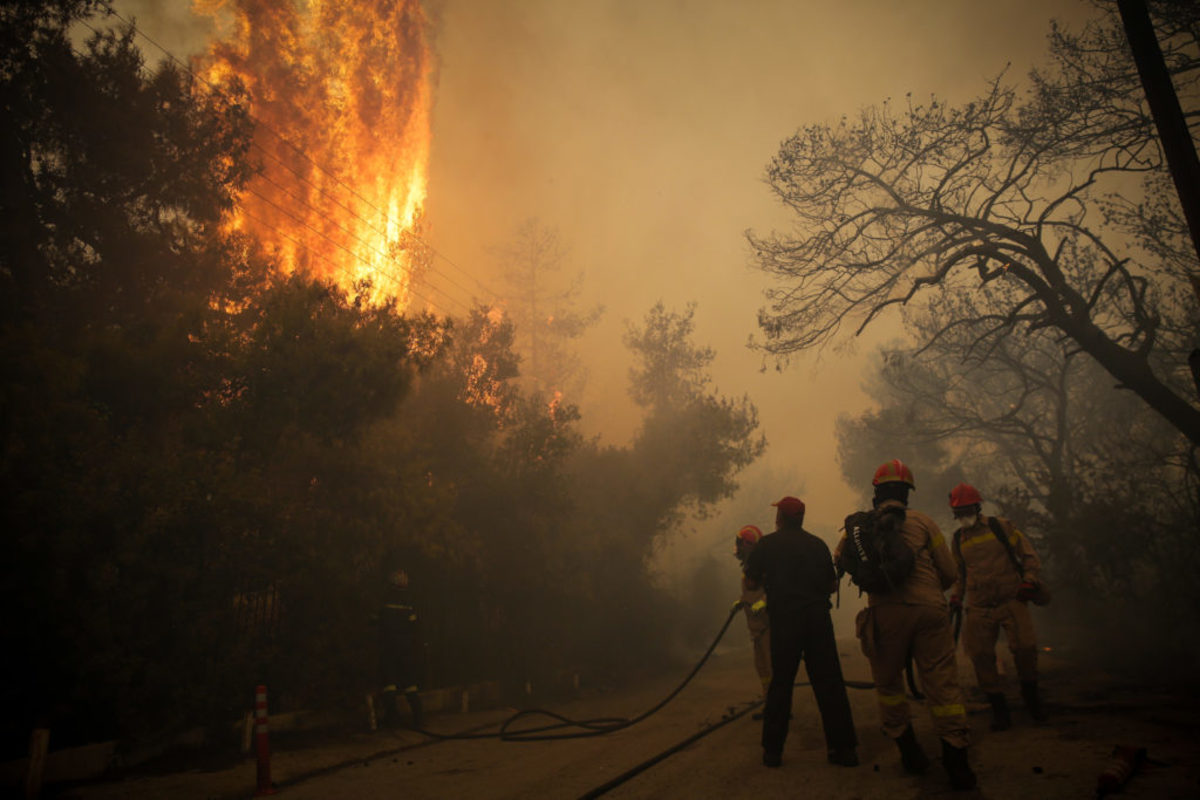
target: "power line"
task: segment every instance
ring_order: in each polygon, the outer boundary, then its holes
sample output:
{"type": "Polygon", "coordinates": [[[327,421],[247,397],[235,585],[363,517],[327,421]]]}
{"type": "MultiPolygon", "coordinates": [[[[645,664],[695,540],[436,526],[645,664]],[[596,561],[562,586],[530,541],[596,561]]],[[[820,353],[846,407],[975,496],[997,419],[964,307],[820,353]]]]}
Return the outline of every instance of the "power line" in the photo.
{"type": "MultiPolygon", "coordinates": [[[[385,220],[391,222],[389,215],[380,209],[333,173],[328,170],[272,127],[247,110],[248,115],[259,126],[273,135],[314,167],[329,177],[385,220]]],[[[125,23],[129,28],[152,45],[197,80],[205,84],[214,94],[227,102],[233,102],[221,89],[206,78],[196,73],[191,67],[168,50],[119,13],[110,8],[108,13],[125,23]]],[[[423,243],[436,256],[468,277],[485,292],[499,299],[503,299],[500,295],[483,284],[479,279],[438,250],[422,237],[410,231],[410,235],[423,243]]],[[[448,275],[431,266],[430,270],[440,275],[465,291],[470,291],[457,283],[448,275]]],[[[338,201],[339,206],[369,225],[369,221],[338,201]]],[[[319,191],[332,198],[328,191],[292,171],[319,191]]],[[[290,169],[283,161],[258,145],[260,151],[268,154],[277,161],[290,169]]],[[[99,31],[81,20],[83,24],[95,33],[101,35],[99,31]]]]}
{"type": "MultiPolygon", "coordinates": [[[[317,257],[329,264],[341,275],[352,278],[354,277],[344,265],[340,265],[322,253],[305,247],[303,242],[242,207],[242,212],[248,218],[274,231],[285,239],[305,249],[308,253],[317,257]]],[[[425,301],[431,307],[442,312],[446,317],[451,315],[446,309],[413,290],[410,285],[409,292],[425,301]]]]}
{"type": "MultiPolygon", "coordinates": [[[[252,141],[252,146],[256,147],[260,152],[290,172],[299,180],[331,199],[334,203],[360,221],[377,234],[386,237],[386,233],[374,225],[369,219],[341,201],[327,190],[313,182],[310,178],[258,143],[252,141]]],[[[431,253],[445,261],[475,283],[482,291],[502,300],[500,295],[479,281],[474,275],[434,248],[423,237],[409,231],[408,234],[419,241],[429,249],[431,253]]],[[[469,294],[473,291],[459,283],[447,274],[430,266],[429,270],[443,277],[457,288],[469,294]]],[[[314,211],[320,211],[306,201],[303,201],[314,211]]],[[[258,176],[273,183],[265,174],[258,176]]],[[[274,185],[289,194],[282,186],[274,185]]]]}
{"type": "MultiPolygon", "coordinates": [[[[403,276],[381,265],[374,264],[310,225],[295,214],[248,186],[246,190],[277,210],[366,265],[374,272],[387,276],[398,286],[405,286],[410,294],[422,300],[429,306],[449,316],[451,311],[415,289],[412,285],[412,276],[403,276]]],[[[340,264],[274,225],[255,215],[239,203],[238,207],[244,215],[267,228],[333,267],[336,273],[352,279],[356,276],[345,266],[340,264]]],[[[469,314],[470,306],[434,284],[427,285],[444,296],[469,314]]],[[[267,178],[269,182],[289,196],[305,205],[308,209],[320,213],[318,209],[303,199],[297,197],[285,188],[267,178]]],[[[73,45],[68,46],[81,61],[89,57],[73,45]]],[[[339,225],[354,241],[369,247],[368,243],[357,237],[351,232],[339,225]]],[[[100,37],[100,32],[81,20],[83,24],[100,37]]],[[[383,251],[371,248],[382,257],[389,258],[383,251]]]]}
{"type": "MultiPolygon", "coordinates": [[[[385,260],[392,261],[391,256],[334,219],[333,224],[355,242],[370,250],[385,260]]],[[[297,196],[285,187],[266,176],[261,177],[280,191],[309,210],[319,214],[321,211],[304,198],[297,196]]],[[[296,221],[335,244],[329,237],[313,228],[304,221],[287,211],[261,194],[248,187],[246,190],[283,212],[296,221]]],[[[383,264],[372,264],[346,248],[342,248],[366,263],[375,271],[384,273],[398,283],[405,282],[393,272],[389,272],[383,264]]],[[[439,293],[451,301],[467,309],[468,306],[443,289],[431,283],[427,283],[429,288],[439,293]]],[[[409,276],[410,284],[413,276],[409,276]]],[[[460,286],[465,291],[469,291],[460,286]]]]}
{"type": "MultiPolygon", "coordinates": [[[[309,223],[252,188],[247,186],[247,191],[273,207],[313,233],[323,238],[327,241],[374,270],[377,267],[365,258],[334,239],[324,232],[312,227],[309,223]]],[[[409,280],[408,291],[436,308],[441,308],[429,298],[413,289],[409,280]]],[[[451,300],[469,311],[469,306],[446,295],[451,300]]],[[[393,272],[390,277],[399,284],[404,285],[393,272]]],[[[274,226],[267,226],[279,233],[284,233],[274,226]]],[[[303,246],[300,242],[289,236],[292,241],[303,246]]],[[[348,274],[348,270],[342,269],[343,274],[348,274]]],[[[242,212],[246,212],[245,206],[241,206],[242,212]]],[[[309,252],[316,252],[309,248],[305,248],[309,252]]],[[[387,274],[385,270],[379,269],[387,274]]]]}

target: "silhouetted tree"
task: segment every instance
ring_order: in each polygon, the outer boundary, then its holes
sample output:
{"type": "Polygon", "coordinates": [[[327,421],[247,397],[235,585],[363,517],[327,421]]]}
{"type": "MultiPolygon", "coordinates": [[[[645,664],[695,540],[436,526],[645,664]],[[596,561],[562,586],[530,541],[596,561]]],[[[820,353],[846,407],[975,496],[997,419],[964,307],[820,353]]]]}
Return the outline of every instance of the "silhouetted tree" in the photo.
{"type": "Polygon", "coordinates": [[[596,323],[603,311],[602,305],[584,311],[578,308],[578,299],[583,277],[581,272],[569,277],[563,274],[567,253],[557,230],[534,219],[528,219],[520,225],[512,242],[496,250],[503,266],[505,280],[513,296],[504,311],[514,321],[517,335],[516,350],[523,358],[522,381],[530,391],[551,394],[559,390],[570,397],[578,394],[586,377],[580,362],[571,351],[570,344],[596,323]]]}
{"type": "MultiPolygon", "coordinates": [[[[869,108],[856,120],[808,126],[789,138],[767,168],[767,183],[797,219],[793,234],[749,235],[759,268],[781,279],[760,315],[765,351],[780,356],[827,343],[849,324],[859,332],[891,307],[918,303],[941,290],[970,293],[971,302],[923,333],[922,345],[971,322],[974,348],[986,350],[1002,337],[1043,328],[1054,328],[1164,417],[1194,444],[1200,444],[1200,419],[1184,357],[1197,340],[1199,314],[1187,280],[1200,269],[1177,240],[1186,233],[1118,18],[1107,3],[1107,13],[1075,37],[1055,29],[1051,47],[1054,69],[1032,75],[1032,88],[1023,95],[997,78],[983,95],[958,108],[938,102],[869,108]],[[1162,259],[1164,245],[1177,255],[1162,259]]],[[[1200,18],[1189,4],[1154,3],[1163,48],[1190,118],[1197,119],[1200,18]]]]}

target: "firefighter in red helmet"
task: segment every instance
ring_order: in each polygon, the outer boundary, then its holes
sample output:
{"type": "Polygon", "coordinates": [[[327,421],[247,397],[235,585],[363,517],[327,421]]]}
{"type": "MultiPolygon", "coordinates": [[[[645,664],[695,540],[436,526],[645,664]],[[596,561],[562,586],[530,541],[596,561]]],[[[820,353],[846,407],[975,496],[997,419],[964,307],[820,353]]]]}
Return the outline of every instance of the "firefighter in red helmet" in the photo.
{"type": "Polygon", "coordinates": [[[961,482],[950,493],[949,503],[959,528],[954,534],[952,547],[958,568],[958,577],[951,591],[951,608],[965,609],[963,636],[964,648],[974,667],[979,685],[986,695],[993,710],[992,730],[1005,730],[1012,724],[997,668],[995,647],[1002,628],[1015,663],[1026,708],[1035,721],[1045,721],[1046,715],[1038,693],[1037,642],[1028,601],[1042,604],[1048,600],[1048,594],[1040,582],[1040,559],[1027,537],[1005,518],[983,516],[981,512],[982,498],[976,487],[961,482]]]}
{"type": "MultiPolygon", "coordinates": [[[[771,679],[770,642],[770,631],[767,610],[766,591],[761,587],[749,588],[743,580],[740,602],[745,614],[748,629],[753,647],[755,668],[760,680],[762,691],[766,692],[771,679]]],[[[735,554],[744,571],[747,558],[763,536],[762,531],[755,525],[745,525],[738,531],[735,540],[735,554]]]]}
{"type": "Polygon", "coordinates": [[[908,506],[908,493],[915,488],[913,473],[897,458],[880,465],[873,476],[873,511],[847,517],[847,533],[838,543],[834,560],[858,582],[862,563],[894,576],[883,587],[867,581],[868,606],[856,618],[857,634],[872,671],[884,732],[896,742],[905,771],[915,774],[924,772],[931,765],[913,730],[909,705],[904,691],[903,672],[910,657],[915,664],[936,731],[942,743],[942,761],[954,790],[967,790],[976,786],[976,778],[967,761],[970,734],[963,694],[958,682],[954,641],[944,593],[957,576],[953,556],[933,518],[908,506]],[[872,527],[849,543],[851,520],[862,519],[872,527]]]}

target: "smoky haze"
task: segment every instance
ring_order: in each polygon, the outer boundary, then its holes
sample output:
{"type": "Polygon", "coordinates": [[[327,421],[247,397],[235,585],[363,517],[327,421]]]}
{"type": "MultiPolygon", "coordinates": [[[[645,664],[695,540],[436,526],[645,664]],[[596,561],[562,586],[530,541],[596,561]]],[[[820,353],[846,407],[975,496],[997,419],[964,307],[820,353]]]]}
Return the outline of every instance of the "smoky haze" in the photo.
{"type": "MultiPolygon", "coordinates": [[[[714,348],[713,385],[723,396],[748,397],[758,410],[767,453],[740,475],[741,491],[704,519],[690,519],[658,546],[655,570],[665,584],[684,594],[695,590],[696,575],[710,575],[714,609],[724,609],[737,588],[732,535],[744,523],[773,527],[771,502],[784,494],[799,494],[808,504],[807,527],[832,545],[845,514],[863,503],[867,472],[856,487],[846,483],[837,458],[836,419],[871,408],[875,401],[863,388],[874,347],[903,335],[895,317],[834,350],[797,356],[781,369],[749,347],[767,278],[749,266],[744,231],[787,230],[791,220],[763,183],[764,167],[783,139],[805,124],[852,116],[866,105],[932,96],[964,102],[1004,70],[1016,78],[1042,62],[1051,17],[1076,27],[1095,13],[1090,4],[1075,0],[1022,0],[1008,3],[942,2],[696,2],[443,0],[430,4],[437,62],[426,234],[452,276],[459,269],[488,288],[473,299],[508,301],[498,252],[531,217],[557,231],[565,250],[565,273],[583,273],[579,308],[604,307],[604,315],[576,343],[588,380],[578,397],[582,431],[606,443],[627,444],[642,416],[627,394],[630,354],[621,342],[628,323],[638,322],[655,302],[677,310],[696,302],[694,341],[714,348]]],[[[199,51],[209,29],[177,5],[124,2],[117,7],[136,15],[142,28],[176,52],[199,51]]],[[[941,487],[924,486],[919,460],[914,503],[949,528],[941,487]]],[[[847,635],[858,598],[843,596],[838,635],[847,635]]],[[[468,301],[459,284],[443,283],[442,290],[468,301]]],[[[909,454],[879,451],[878,460],[909,454]]]]}
{"type": "MultiPolygon", "coordinates": [[[[843,351],[800,357],[780,373],[745,345],[754,333],[766,277],[748,267],[744,229],[786,228],[790,221],[762,182],[763,169],[782,139],[804,124],[838,118],[888,98],[903,103],[906,93],[965,101],[1003,69],[1020,76],[1041,59],[1051,16],[1076,24],[1091,12],[1089,5],[1068,0],[995,4],[930,2],[566,3],[443,2],[437,7],[439,74],[434,113],[429,215],[434,245],[488,282],[496,270],[488,246],[507,240],[522,219],[533,215],[556,227],[571,250],[570,263],[585,274],[583,304],[602,303],[607,313],[580,343],[590,377],[581,401],[584,429],[612,442],[626,441],[639,419],[625,392],[628,355],[620,345],[623,326],[660,299],[671,308],[696,301],[696,341],[715,347],[714,383],[726,395],[746,394],[757,407],[769,449],[741,478],[742,490],[719,514],[672,541],[658,566],[668,573],[717,557],[728,571],[730,595],[736,582],[731,538],[741,524],[773,525],[770,502],[785,494],[800,494],[808,503],[808,527],[832,544],[845,514],[860,503],[860,487],[846,486],[836,460],[835,418],[872,405],[860,386],[870,350],[900,329],[872,331],[843,351]]],[[[942,494],[917,492],[914,503],[940,514],[942,494]]]]}
{"type": "MultiPolygon", "coordinates": [[[[952,486],[969,480],[1018,542],[1035,542],[1055,604],[1036,613],[1039,642],[1017,644],[1028,711],[1038,718],[1027,657],[1035,646],[1062,706],[1090,714],[1119,665],[1160,681],[1181,677],[1144,721],[1188,686],[1198,656],[1200,415],[1188,355],[1200,340],[1195,259],[1113,0],[1038,2],[669,2],[525,0],[206,0],[82,5],[75,0],[7,1],[11,47],[0,56],[9,118],[0,158],[23,182],[7,181],[0,238],[0,410],[0,530],[6,531],[0,602],[14,611],[0,750],[29,753],[29,730],[54,730],[56,747],[123,741],[131,752],[202,727],[220,749],[260,684],[270,686],[270,715],[327,710],[357,730],[403,693],[474,711],[611,699],[687,673],[721,624],[732,627],[710,677],[727,674],[738,698],[757,693],[741,607],[734,533],[749,523],[772,531],[775,500],[795,494],[808,505],[806,527],[833,547],[845,516],[868,505],[873,470],[899,457],[915,471],[913,507],[933,517],[953,550],[984,543],[958,599],[973,609],[1042,601],[1032,562],[1012,564],[976,518],[955,524],[945,501],[952,486]],[[163,60],[173,54],[221,87],[163,60]]],[[[1200,7],[1155,0],[1150,4],[1182,105],[1200,122],[1200,7]]],[[[872,669],[851,641],[863,597],[844,580],[833,622],[851,680],[872,669]]],[[[958,669],[991,666],[979,615],[967,618],[958,669]]],[[[1058,737],[1089,763],[1103,738],[1058,737]]]]}

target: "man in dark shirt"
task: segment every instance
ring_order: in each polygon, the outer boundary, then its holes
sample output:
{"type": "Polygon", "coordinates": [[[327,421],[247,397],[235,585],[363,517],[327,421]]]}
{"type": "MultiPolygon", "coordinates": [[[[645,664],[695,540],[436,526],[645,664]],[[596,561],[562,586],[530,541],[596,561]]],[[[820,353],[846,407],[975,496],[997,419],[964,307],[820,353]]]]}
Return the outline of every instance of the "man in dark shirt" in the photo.
{"type": "Polygon", "coordinates": [[[830,764],[857,767],[856,736],[841,669],[830,614],[830,595],[838,586],[829,546],[803,528],[805,503],[790,495],[775,503],[777,530],[763,538],[751,553],[745,567],[746,588],[765,587],[770,628],[772,677],[767,693],[762,738],[764,765],[779,767],[788,730],[794,683],[802,656],[822,719],[830,764]]]}

